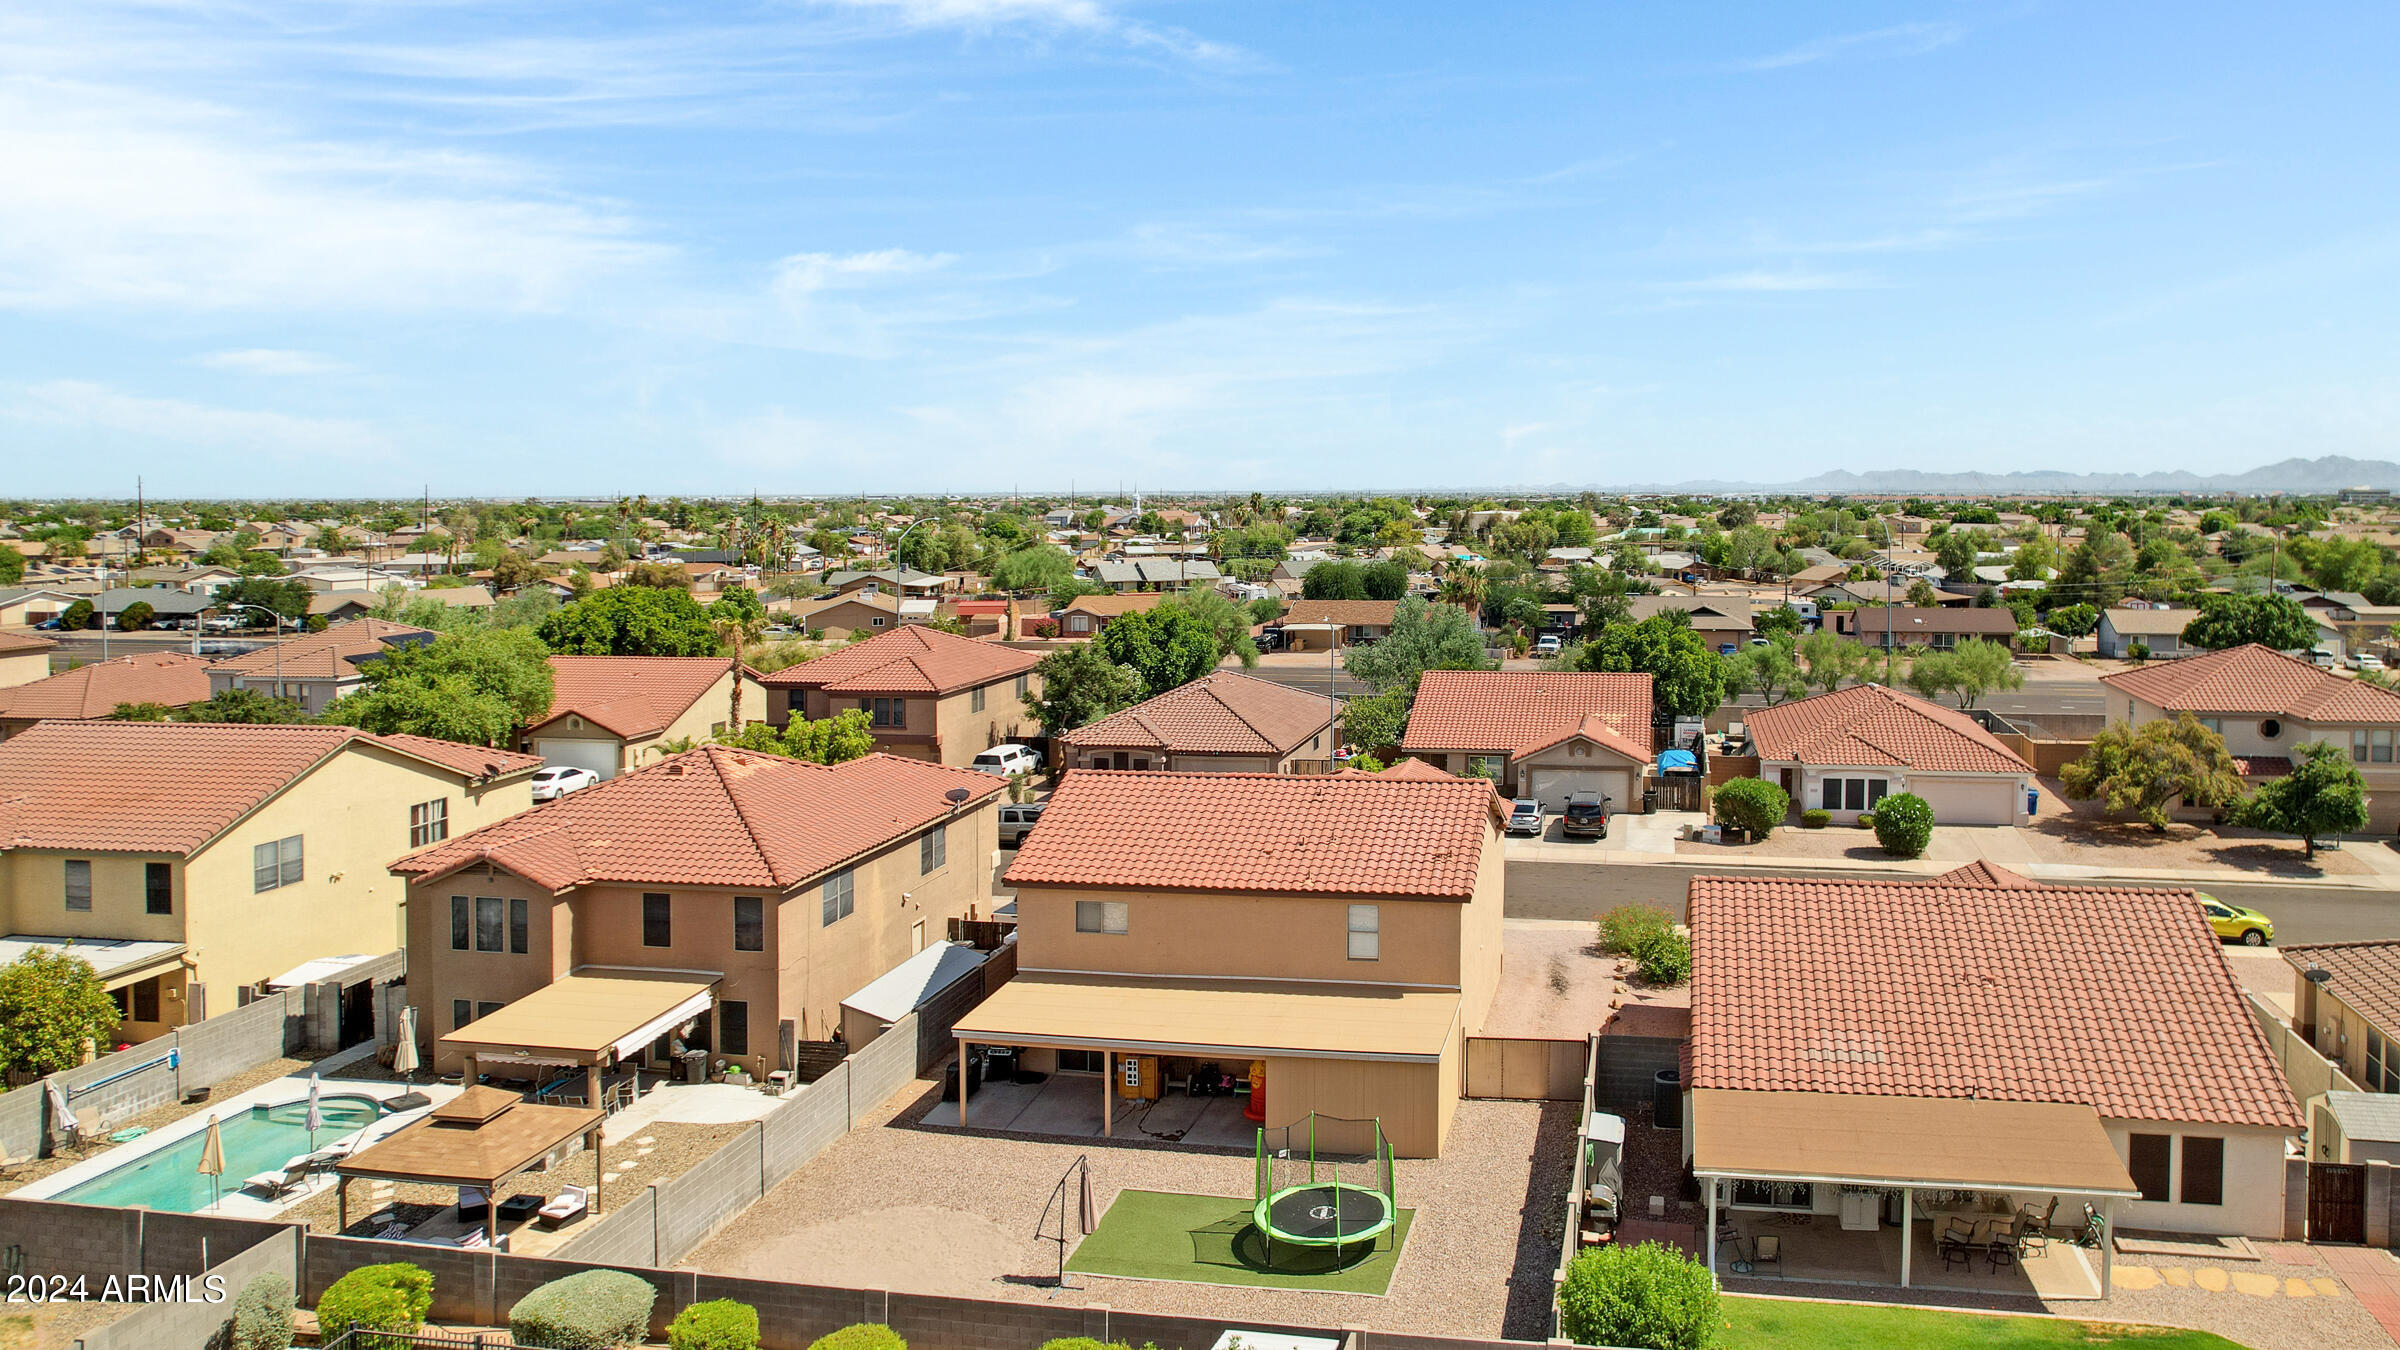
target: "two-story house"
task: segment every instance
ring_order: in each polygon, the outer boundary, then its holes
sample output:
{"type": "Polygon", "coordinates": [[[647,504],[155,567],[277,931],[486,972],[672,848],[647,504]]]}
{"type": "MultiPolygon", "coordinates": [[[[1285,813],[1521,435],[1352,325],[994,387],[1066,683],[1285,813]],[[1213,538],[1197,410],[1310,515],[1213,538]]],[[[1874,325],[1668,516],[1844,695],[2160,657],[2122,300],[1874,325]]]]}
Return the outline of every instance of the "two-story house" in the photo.
{"type": "Polygon", "coordinates": [[[1060,736],[1067,764],[1078,767],[1216,772],[1289,772],[1294,759],[1326,760],[1331,754],[1333,704],[1325,695],[1222,669],[1060,736]]]}
{"type": "Polygon", "coordinates": [[[154,705],[175,709],[209,698],[211,663],[202,658],[172,651],[148,651],[89,663],[12,688],[0,688],[0,740],[47,720],[88,720],[109,718],[119,705],[154,705]]]}
{"type": "Polygon", "coordinates": [[[1543,671],[1428,671],[1421,679],[1401,749],[1450,773],[1487,778],[1510,796],[1539,798],[1547,811],[1561,811],[1573,794],[1592,793],[1608,798],[1613,812],[1640,810],[1642,785],[1653,751],[1653,677],[1646,673],[1566,673],[1543,671]]]}
{"type": "Polygon", "coordinates": [[[214,664],[210,671],[211,695],[238,688],[294,699],[313,717],[337,699],[365,685],[364,667],[395,647],[431,643],[438,635],[431,630],[371,617],[331,625],[320,632],[301,636],[214,664]]]}
{"type": "Polygon", "coordinates": [[[963,767],[984,749],[1036,732],[1039,725],[1024,706],[1023,696],[1040,690],[1039,655],[913,624],[760,678],[768,696],[766,719],[775,726],[787,725],[793,716],[815,721],[852,708],[867,712],[879,751],[963,767]]]}
{"type": "Polygon", "coordinates": [[[2344,747],[2366,781],[2370,832],[2388,833],[2400,828],[2400,761],[2395,761],[2395,740],[2400,738],[2400,694],[2338,674],[2254,644],[2107,675],[2102,680],[2107,718],[2138,725],[2188,712],[2223,736],[2245,779],[2254,784],[2289,773],[2294,746],[2311,741],[2344,747]]]}
{"type": "Polygon", "coordinates": [[[390,951],[399,944],[402,889],[384,873],[391,856],[513,815],[530,807],[533,757],[412,736],[376,736],[345,727],[92,721],[44,722],[0,744],[0,932],[13,944],[69,946],[88,956],[127,1008],[123,1039],[141,1040],[236,1005],[239,991],[317,957],[390,951]]]}
{"type": "Polygon", "coordinates": [[[1202,1064],[1225,1064],[1263,1093],[1264,1123],[1276,1127],[1315,1112],[1352,1119],[1377,1118],[1399,1157],[1439,1156],[1460,1091],[1464,1037],[1480,1028],[1500,980],[1504,868],[1499,805],[1486,782],[1414,777],[1070,771],[1005,876],[1017,898],[1019,974],[954,1026],[961,1047],[1006,1046],[1031,1070],[1114,1082],[1121,1059],[1146,1062],[1168,1082],[1202,1064]]]}
{"type": "Polygon", "coordinates": [[[517,818],[391,862],[408,889],[409,998],[445,1072],[472,1054],[486,1071],[510,1061],[644,1063],[667,1069],[677,1048],[704,1049],[759,1076],[792,1066],[785,1053],[797,1041],[827,1041],[841,1024],[840,1000],[947,933],[947,924],[988,899],[1000,779],[881,754],[828,767],[719,745],[692,750],[565,797],[517,818]]]}
{"type": "Polygon", "coordinates": [[[743,720],[764,720],[768,701],[755,673],[730,658],[556,655],[548,658],[554,679],[554,698],[545,715],[522,731],[520,747],[550,764],[587,768],[604,780],[663,757],[668,745],[707,739],[730,726],[737,695],[743,720]]]}

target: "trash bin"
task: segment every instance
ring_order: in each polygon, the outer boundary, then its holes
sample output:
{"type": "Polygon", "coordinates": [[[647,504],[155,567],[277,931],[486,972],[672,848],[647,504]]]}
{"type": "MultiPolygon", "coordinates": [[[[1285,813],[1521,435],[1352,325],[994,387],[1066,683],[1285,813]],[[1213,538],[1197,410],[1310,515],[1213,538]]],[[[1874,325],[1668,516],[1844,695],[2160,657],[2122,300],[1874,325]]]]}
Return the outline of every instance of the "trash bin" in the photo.
{"type": "Polygon", "coordinates": [[[1670,1068],[1657,1071],[1654,1076],[1653,1124],[1657,1129],[1680,1130],[1682,1126],[1680,1073],[1678,1069],[1670,1068]]]}
{"type": "Polygon", "coordinates": [[[2038,811],[2039,792],[2038,788],[2027,788],[2026,793],[2026,811],[2029,816],[2035,815],[2038,811]]]}
{"type": "Polygon", "coordinates": [[[705,1084],[708,1080],[710,1052],[703,1050],[685,1050],[681,1056],[682,1081],[688,1084],[705,1084]]]}

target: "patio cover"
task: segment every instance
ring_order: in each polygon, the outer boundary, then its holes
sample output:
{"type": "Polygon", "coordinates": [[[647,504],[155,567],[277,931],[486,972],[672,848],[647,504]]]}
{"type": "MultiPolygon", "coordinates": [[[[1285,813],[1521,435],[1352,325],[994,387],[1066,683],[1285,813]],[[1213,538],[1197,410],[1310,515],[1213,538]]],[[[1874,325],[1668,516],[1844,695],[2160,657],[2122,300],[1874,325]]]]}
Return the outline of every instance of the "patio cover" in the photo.
{"type": "Polygon", "coordinates": [[[708,1010],[719,977],[713,972],[614,969],[566,976],[440,1038],[441,1045],[493,1064],[597,1065],[611,1053],[625,1055],[708,1010]]]}
{"type": "Polygon", "coordinates": [[[28,935],[0,936],[0,965],[6,965],[36,950],[63,951],[88,962],[109,991],[155,976],[181,967],[187,946],[179,942],[107,938],[28,935]]]}
{"type": "Polygon", "coordinates": [[[1417,1062],[1437,1062],[1459,1016],[1460,996],[1455,990],[1394,989],[1382,986],[1242,980],[1148,979],[1035,972],[1013,979],[956,1023],[953,1034],[962,1042],[1258,1058],[1278,1056],[1417,1062]]]}
{"type": "Polygon", "coordinates": [[[1698,1088],[1691,1093],[1694,1172],[1699,1176],[1788,1180],[1835,1184],[2002,1190],[2138,1198],[2139,1194],[2092,1107],[2080,1104],[1698,1088]]]}
{"type": "Polygon", "coordinates": [[[539,1105],[526,1102],[516,1093],[477,1084],[432,1111],[429,1116],[337,1162],[337,1220],[342,1230],[348,1229],[347,1185],[355,1177],[477,1188],[489,1198],[484,1227],[488,1239],[497,1239],[498,1185],[581,1135],[595,1151],[595,1175],[589,1207],[596,1215],[602,1208],[601,1127],[606,1114],[599,1108],[539,1105]]]}

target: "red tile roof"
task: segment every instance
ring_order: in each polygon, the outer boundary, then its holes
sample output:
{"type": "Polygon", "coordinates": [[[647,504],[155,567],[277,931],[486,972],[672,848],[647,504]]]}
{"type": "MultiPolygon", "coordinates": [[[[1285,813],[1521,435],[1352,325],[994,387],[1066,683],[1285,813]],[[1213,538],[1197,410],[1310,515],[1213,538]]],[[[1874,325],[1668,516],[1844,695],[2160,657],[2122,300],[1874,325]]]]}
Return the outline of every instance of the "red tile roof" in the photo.
{"type": "Polygon", "coordinates": [[[2333,977],[2324,985],[2328,992],[2374,1023],[2387,1037],[2400,1031],[2400,941],[2365,941],[2344,943],[2287,945],[2278,948],[2286,961],[2302,973],[2314,968],[2326,970],[2333,977]]]}
{"type": "Polygon", "coordinates": [[[2321,722],[2400,723],[2400,695],[2366,682],[2341,676],[2259,645],[2247,645],[2105,675],[2102,682],[2143,702],[2170,712],[2275,716],[2321,722]]]}
{"type": "Polygon", "coordinates": [[[289,680],[347,679],[359,672],[355,659],[377,656],[389,649],[386,639],[417,636],[432,637],[432,631],[383,619],[369,617],[332,625],[319,633],[295,637],[281,646],[280,667],[276,648],[272,645],[216,664],[217,671],[249,676],[277,676],[289,680]]]}
{"type": "Polygon", "coordinates": [[[730,669],[731,658],[715,657],[597,656],[555,655],[548,658],[554,677],[554,700],[536,726],[572,713],[622,738],[636,738],[660,732],[682,715],[730,669]]]}
{"type": "Polygon", "coordinates": [[[1397,601],[1381,600],[1302,600],[1294,600],[1279,622],[1283,624],[1335,624],[1349,626],[1391,627],[1395,620],[1397,601]]]}
{"type": "Polygon", "coordinates": [[[944,695],[1010,678],[1032,670],[1040,655],[914,624],[865,640],[831,654],[763,676],[761,681],[772,688],[821,688],[836,695],[944,695]]]}
{"type": "Polygon", "coordinates": [[[1933,878],[1937,882],[1951,885],[1993,887],[2023,887],[2041,884],[2031,879],[1985,860],[1981,859],[1940,875],[1933,878]]]}
{"type": "Polygon", "coordinates": [[[710,744],[401,858],[392,871],[420,882],[486,860],[551,890],[598,883],[788,888],[911,835],[954,814],[946,793],[963,788],[973,804],[1006,791],[999,777],[879,754],[829,767],[763,753],[710,744]]]}
{"type": "Polygon", "coordinates": [[[21,655],[51,650],[57,646],[56,642],[36,634],[0,631],[0,655],[21,655]]]}
{"type": "MultiPolygon", "coordinates": [[[[1421,759],[1406,757],[1382,770],[1380,775],[1370,775],[1396,779],[1439,780],[1462,781],[1458,777],[1421,759]]],[[[1345,773],[1357,771],[1345,769],[1345,773]]]]}
{"type": "Polygon", "coordinates": [[[1653,681],[1647,673],[1562,673],[1542,671],[1429,671],[1422,677],[1401,746],[1408,751],[1520,751],[1552,743],[1578,730],[1589,716],[1597,716],[1635,751],[1634,757],[1647,760],[1654,744],[1652,733],[1653,681]]]}
{"type": "Polygon", "coordinates": [[[0,689],[0,718],[103,719],[122,703],[154,703],[177,708],[209,697],[209,660],[177,652],[149,652],[97,661],[23,685],[0,689]]]}
{"type": "Polygon", "coordinates": [[[487,762],[513,773],[539,767],[534,757],[409,737],[380,737],[342,726],[93,721],[44,721],[0,743],[0,847],[187,854],[199,848],[318,764],[354,743],[375,744],[468,776],[480,777],[487,762]]]}
{"type": "Polygon", "coordinates": [[[1232,671],[1216,671],[1060,737],[1072,747],[1147,748],[1192,753],[1281,756],[1311,739],[1330,724],[1331,713],[1327,697],[1232,671]]]}
{"type": "Polygon", "coordinates": [[[1996,885],[1977,880],[1886,881],[1704,876],[1690,882],[1693,967],[1692,1087],[2084,1103],[2110,1118],[2300,1128],[2299,1111],[2192,892],[2074,885],[1996,885]]]}
{"type": "Polygon", "coordinates": [[[2021,774],[2031,772],[2031,767],[1963,712],[1878,685],[1865,684],[1751,711],[1744,717],[1762,762],[1794,762],[1825,766],[1901,766],[1922,771],[2021,774]]]}
{"type": "Polygon", "coordinates": [[[2292,771],[2292,760],[2287,756],[2249,756],[2235,755],[2234,760],[2237,773],[2241,776],[2271,778],[2286,776],[2292,771]]]}
{"type": "Polygon", "coordinates": [[[1511,758],[1522,759],[1577,738],[1591,741],[1639,763],[1648,761],[1648,747],[1646,743],[1638,744],[1618,733],[1599,714],[1588,714],[1575,726],[1563,728],[1547,738],[1517,749],[1511,758]]]}
{"type": "Polygon", "coordinates": [[[1496,807],[1490,784],[1480,780],[1437,781],[1383,776],[1068,771],[1044,811],[1041,828],[1027,837],[1005,877],[1009,885],[1153,887],[1190,891],[1376,895],[1466,900],[1473,892],[1496,807]]]}

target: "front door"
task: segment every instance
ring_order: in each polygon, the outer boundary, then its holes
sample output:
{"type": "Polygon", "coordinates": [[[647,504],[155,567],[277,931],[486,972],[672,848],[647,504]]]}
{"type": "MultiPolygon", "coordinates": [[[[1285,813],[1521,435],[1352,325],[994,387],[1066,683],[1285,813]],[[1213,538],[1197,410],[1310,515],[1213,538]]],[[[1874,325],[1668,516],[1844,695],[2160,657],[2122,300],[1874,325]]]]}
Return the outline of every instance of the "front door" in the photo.
{"type": "Polygon", "coordinates": [[[2361,1243],[2365,1240],[2365,1170],[2362,1164],[2310,1163],[2308,1170],[2308,1202],[2307,1235],[2310,1242],[2361,1243]]]}

